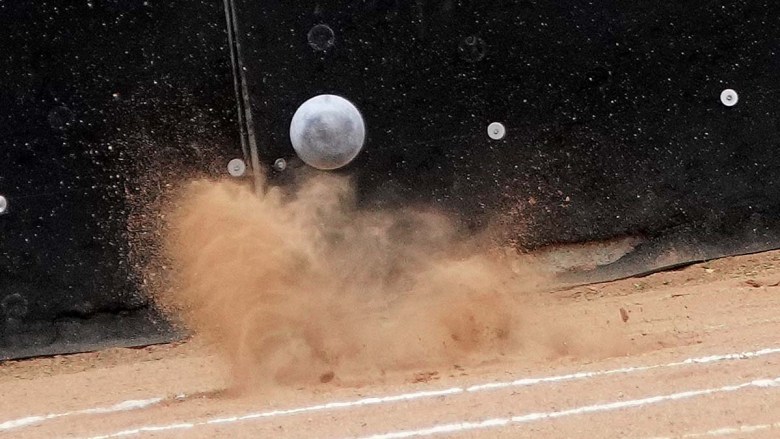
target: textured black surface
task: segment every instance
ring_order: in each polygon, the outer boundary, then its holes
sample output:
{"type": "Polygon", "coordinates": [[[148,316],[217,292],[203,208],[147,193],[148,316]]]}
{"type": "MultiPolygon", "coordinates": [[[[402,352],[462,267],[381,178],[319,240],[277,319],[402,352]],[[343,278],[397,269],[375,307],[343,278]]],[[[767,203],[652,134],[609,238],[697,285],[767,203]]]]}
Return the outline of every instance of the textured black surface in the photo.
{"type": "Polygon", "coordinates": [[[242,55],[260,156],[269,167],[278,156],[296,161],[286,133],[296,107],[315,94],[334,93],[352,100],[365,115],[368,137],[364,152],[343,172],[355,175],[364,203],[433,203],[459,214],[466,224],[476,228],[497,217],[511,226],[519,247],[527,248],[631,235],[648,239],[643,262],[630,268],[635,272],[654,266],[653,256],[678,250],[680,259],[706,257],[777,247],[780,228],[780,170],[775,160],[780,142],[780,7],[773,1],[672,2],[632,1],[416,1],[348,0],[296,4],[274,1],[235,0],[242,55]],[[489,122],[502,122],[508,130],[505,139],[495,142],[486,135],[489,122]],[[719,101],[722,89],[735,88],[741,100],[730,108],[719,101]]]}
{"type": "MultiPolygon", "coordinates": [[[[618,277],[683,262],[780,247],[780,170],[775,162],[780,141],[780,6],[769,0],[715,2],[368,0],[305,2],[233,0],[237,45],[230,44],[220,0],[0,1],[0,193],[9,199],[8,212],[0,217],[0,359],[160,341],[175,336],[143,294],[143,268],[155,251],[143,245],[154,242],[154,202],[163,185],[194,173],[223,173],[228,159],[242,156],[241,139],[252,133],[262,165],[270,169],[277,158],[288,159],[287,174],[300,165],[287,138],[290,120],[297,106],[314,95],[333,92],[352,100],[365,115],[368,136],[365,150],[342,172],[355,176],[363,206],[431,203],[458,215],[466,227],[478,228],[493,220],[507,224],[507,238],[522,248],[631,236],[644,240],[634,252],[594,273],[572,273],[571,283],[618,277]],[[239,61],[250,119],[236,119],[231,54],[239,61]],[[488,138],[486,129],[494,120],[507,126],[507,136],[498,142],[488,138]],[[718,96],[724,88],[734,88],[741,98],[735,107],[722,106],[718,96]]],[[[271,171],[281,184],[285,174],[271,171]]]]}
{"type": "Polygon", "coordinates": [[[143,250],[134,256],[133,242],[143,242],[148,224],[138,220],[155,197],[154,192],[169,176],[226,164],[228,158],[241,157],[235,118],[235,100],[222,1],[88,0],[80,1],[0,1],[0,155],[0,193],[9,200],[8,212],[0,217],[0,358],[89,349],[107,344],[133,344],[163,340],[175,335],[142,293],[143,250]]]}

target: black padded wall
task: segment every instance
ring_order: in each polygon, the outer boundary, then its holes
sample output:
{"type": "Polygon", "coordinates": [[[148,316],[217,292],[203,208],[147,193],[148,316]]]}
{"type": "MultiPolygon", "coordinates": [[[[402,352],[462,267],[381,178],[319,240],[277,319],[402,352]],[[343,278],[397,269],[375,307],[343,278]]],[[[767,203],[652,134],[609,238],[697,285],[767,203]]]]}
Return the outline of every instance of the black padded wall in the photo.
{"type": "Polygon", "coordinates": [[[467,231],[497,220],[506,225],[504,238],[522,249],[630,237],[641,244],[614,263],[570,275],[571,282],[609,279],[700,259],[780,247],[780,176],[775,152],[780,145],[780,6],[767,0],[685,2],[583,1],[330,0],[322,3],[242,0],[133,0],[47,1],[0,1],[0,196],[8,202],[0,218],[0,358],[85,350],[103,346],[143,344],[176,336],[144,295],[145,266],[154,255],[156,201],[167,185],[197,175],[224,175],[229,159],[256,157],[275,184],[284,184],[301,164],[289,143],[289,123],[298,105],[317,94],[334,93],[353,101],[366,119],[367,145],[354,162],[337,172],[354,176],[363,207],[427,203],[456,214],[467,231]],[[499,141],[489,137],[487,127],[499,121],[507,131],[499,141]],[[737,105],[725,106],[720,95],[727,88],[737,91],[737,105]],[[287,162],[284,171],[273,169],[279,158],[287,162]],[[233,71],[242,97],[236,101],[233,71]]]}
{"type": "Polygon", "coordinates": [[[142,289],[145,251],[132,248],[134,242],[144,242],[151,223],[137,219],[155,215],[148,207],[164,182],[195,169],[223,173],[228,159],[242,156],[235,117],[235,100],[223,2],[218,1],[95,0],[76,2],[64,0],[36,1],[0,1],[0,193],[7,201],[7,210],[0,217],[0,358],[89,349],[105,345],[146,343],[171,338],[171,328],[157,315],[142,289]]]}
{"type": "Polygon", "coordinates": [[[289,122],[298,106],[312,96],[329,92],[352,100],[364,115],[368,135],[365,148],[354,162],[340,171],[354,175],[365,204],[427,202],[458,213],[469,227],[479,227],[498,216],[517,233],[513,238],[521,249],[633,235],[644,242],[641,258],[606,277],[612,277],[690,260],[777,247],[780,228],[780,171],[776,162],[780,136],[780,4],[766,0],[685,2],[673,1],[591,1],[346,0],[308,3],[271,1],[233,0],[249,106],[253,112],[258,154],[270,168],[278,157],[297,164],[288,136],[289,122]],[[486,127],[498,121],[507,129],[503,140],[491,140],[486,127]],[[737,91],[738,105],[725,106],[720,95],[727,88],[737,91]],[[666,253],[665,263],[653,262],[666,253]]]}

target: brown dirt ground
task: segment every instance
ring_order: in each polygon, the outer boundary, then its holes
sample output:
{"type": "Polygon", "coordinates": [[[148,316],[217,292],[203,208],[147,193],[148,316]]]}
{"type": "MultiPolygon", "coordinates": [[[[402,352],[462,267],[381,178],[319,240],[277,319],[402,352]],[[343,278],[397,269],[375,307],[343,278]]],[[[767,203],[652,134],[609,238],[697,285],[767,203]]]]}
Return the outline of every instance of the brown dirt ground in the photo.
{"type": "MultiPolygon", "coordinates": [[[[655,275],[549,293],[539,293],[532,313],[526,313],[524,328],[547,349],[532,348],[481,364],[463,366],[456,364],[432,370],[385,371],[381,379],[362,382],[342,382],[338,376],[316,386],[259,388],[239,395],[229,392],[228,368],[220,356],[199,340],[140,349],[116,349],[87,354],[6,362],[0,365],[0,423],[17,418],[110,405],[126,400],[164,396],[165,403],[144,409],[119,413],[74,415],[0,432],[0,437],[89,437],[143,426],[202,421],[215,417],[305,406],[313,404],[530,377],[666,363],[693,357],[780,347],[780,251],[761,254],[723,259],[655,275]]],[[[350,437],[429,427],[434,425],[560,410],[605,402],[621,401],[688,390],[712,388],[763,378],[780,378],[780,355],[632,373],[379,405],[298,414],[145,434],[154,437],[350,437]]],[[[644,438],[704,433],[717,428],[759,424],[766,425],[780,422],[780,388],[753,388],[627,409],[577,415],[464,433],[464,437],[615,437],[644,438]]],[[[732,437],[780,437],[780,430],[767,428],[750,433],[739,432],[732,437]]]]}

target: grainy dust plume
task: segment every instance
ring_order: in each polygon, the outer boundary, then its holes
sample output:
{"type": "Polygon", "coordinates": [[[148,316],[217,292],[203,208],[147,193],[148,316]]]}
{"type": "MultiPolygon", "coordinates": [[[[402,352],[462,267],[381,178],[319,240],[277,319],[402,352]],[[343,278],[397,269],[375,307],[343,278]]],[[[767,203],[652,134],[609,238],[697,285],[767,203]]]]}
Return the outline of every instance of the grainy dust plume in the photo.
{"type": "Polygon", "coordinates": [[[510,353],[522,346],[524,295],[535,275],[500,251],[493,251],[478,237],[463,238],[448,219],[435,212],[411,209],[375,211],[358,210],[350,182],[345,178],[322,174],[304,179],[292,194],[274,187],[257,196],[249,187],[232,182],[198,181],[185,186],[170,218],[167,248],[175,269],[176,287],[161,299],[168,309],[174,308],[188,326],[225,352],[240,384],[269,384],[292,385],[321,382],[353,382],[381,377],[386,372],[474,364],[510,353]]]}

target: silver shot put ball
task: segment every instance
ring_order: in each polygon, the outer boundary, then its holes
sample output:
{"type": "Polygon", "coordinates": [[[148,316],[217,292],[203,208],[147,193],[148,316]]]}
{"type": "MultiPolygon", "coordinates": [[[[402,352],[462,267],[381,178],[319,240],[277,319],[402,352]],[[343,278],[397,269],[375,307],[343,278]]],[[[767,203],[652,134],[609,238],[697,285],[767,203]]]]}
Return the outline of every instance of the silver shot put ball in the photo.
{"type": "Polygon", "coordinates": [[[290,140],[297,154],[306,164],[321,170],[332,170],[340,168],[350,163],[359,153],[363,147],[365,139],[365,127],[363,117],[355,106],[349,101],[339,96],[326,94],[314,97],[306,101],[298,108],[293,117],[290,126],[290,140]]]}

